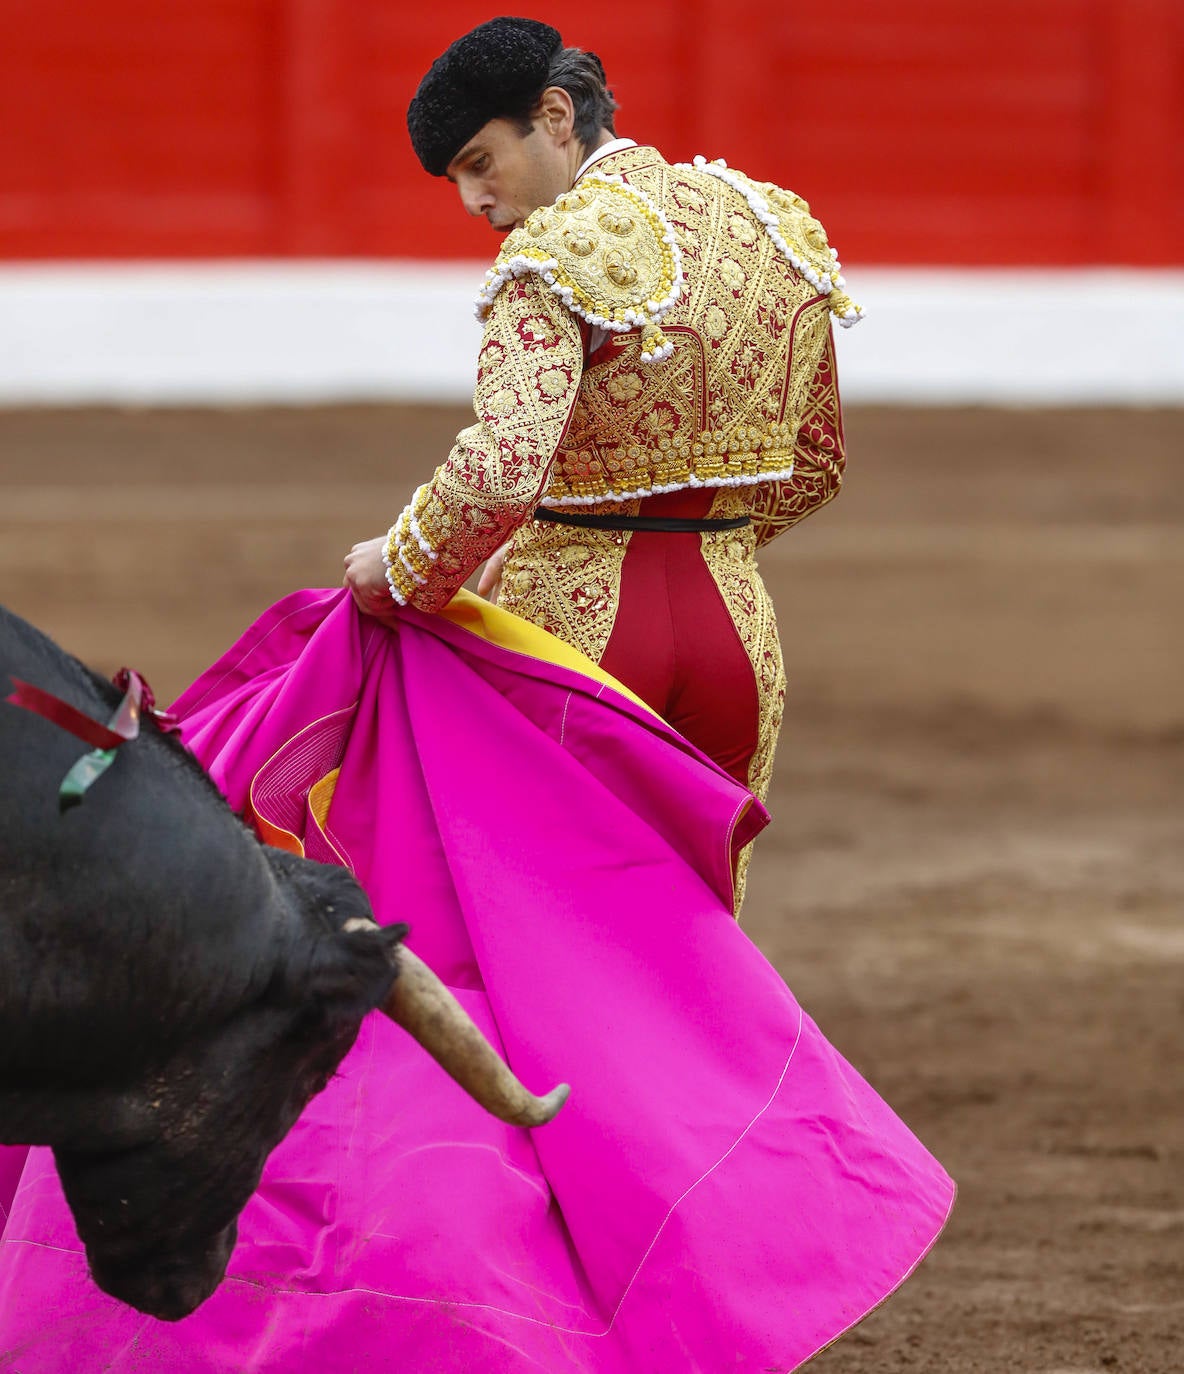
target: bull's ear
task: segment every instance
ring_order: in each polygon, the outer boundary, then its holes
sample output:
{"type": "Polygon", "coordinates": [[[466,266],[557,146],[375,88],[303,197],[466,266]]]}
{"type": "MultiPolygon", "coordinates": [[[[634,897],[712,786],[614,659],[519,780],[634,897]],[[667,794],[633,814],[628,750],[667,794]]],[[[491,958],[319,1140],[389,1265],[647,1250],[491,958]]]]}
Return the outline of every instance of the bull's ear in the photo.
{"type": "Polygon", "coordinates": [[[308,968],[308,984],[304,994],[322,1002],[342,1003],[368,1012],[385,999],[396,972],[397,958],[395,951],[408,931],[405,925],[380,926],[368,925],[362,928],[339,931],[319,941],[308,968]]]}
{"type": "Polygon", "coordinates": [[[340,932],[340,937],[353,943],[354,947],[360,949],[380,948],[385,951],[387,959],[397,962],[395,951],[409,933],[409,927],[403,923],[381,926],[374,922],[368,920],[347,922],[340,932]]]}
{"type": "Polygon", "coordinates": [[[398,923],[390,925],[379,926],[376,933],[371,932],[371,938],[376,938],[385,949],[392,950],[404,940],[409,932],[409,926],[403,923],[398,923]]]}

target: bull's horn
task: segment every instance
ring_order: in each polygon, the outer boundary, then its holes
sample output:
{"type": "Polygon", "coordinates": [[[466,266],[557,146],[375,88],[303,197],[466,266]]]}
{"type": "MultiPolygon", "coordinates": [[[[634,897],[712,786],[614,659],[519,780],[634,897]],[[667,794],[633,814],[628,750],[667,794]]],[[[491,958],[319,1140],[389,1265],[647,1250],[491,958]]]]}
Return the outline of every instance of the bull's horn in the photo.
{"type": "Polygon", "coordinates": [[[440,979],[404,945],[397,950],[399,971],[382,1010],[413,1037],[481,1106],[508,1124],[531,1127],[549,1123],[565,1102],[571,1089],[564,1083],[538,1098],[521,1085],[440,979]]]}

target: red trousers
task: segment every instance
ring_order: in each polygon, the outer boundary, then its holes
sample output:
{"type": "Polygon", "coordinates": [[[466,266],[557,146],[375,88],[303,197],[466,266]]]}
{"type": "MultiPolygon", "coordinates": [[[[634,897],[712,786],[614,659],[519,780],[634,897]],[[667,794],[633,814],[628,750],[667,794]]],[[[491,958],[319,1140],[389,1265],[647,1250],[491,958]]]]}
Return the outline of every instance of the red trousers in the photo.
{"type": "MultiPolygon", "coordinates": [[[[749,767],[757,745],[760,704],[752,664],[702,554],[702,537],[699,533],[632,531],[623,562],[619,607],[601,665],[650,705],[682,734],[745,786],[749,786],[749,767]]],[[[649,498],[639,503],[641,515],[698,519],[705,518],[715,492],[692,489],[649,498]]]]}

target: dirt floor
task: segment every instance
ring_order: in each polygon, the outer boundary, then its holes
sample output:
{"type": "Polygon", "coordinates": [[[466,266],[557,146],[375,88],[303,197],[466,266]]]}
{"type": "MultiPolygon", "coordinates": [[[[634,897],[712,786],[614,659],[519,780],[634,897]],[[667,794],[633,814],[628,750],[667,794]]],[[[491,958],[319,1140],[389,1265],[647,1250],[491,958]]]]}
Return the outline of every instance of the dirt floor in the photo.
{"type": "MultiPolygon", "coordinates": [[[[1184,750],[1184,411],[858,410],[849,413],[850,478],[840,501],[770,548],[763,567],[779,608],[791,679],[791,706],[771,799],[774,819],[754,862],[744,922],[830,1036],[944,1160],[962,1189],[947,1236],[901,1294],[810,1367],[822,1374],[978,1374],[1161,1374],[1184,1370],[1184,750]]],[[[301,411],[0,413],[0,598],[101,669],[137,665],[168,699],[270,601],[297,586],[336,583],[348,544],[382,531],[465,418],[457,409],[353,407],[301,411]]]]}

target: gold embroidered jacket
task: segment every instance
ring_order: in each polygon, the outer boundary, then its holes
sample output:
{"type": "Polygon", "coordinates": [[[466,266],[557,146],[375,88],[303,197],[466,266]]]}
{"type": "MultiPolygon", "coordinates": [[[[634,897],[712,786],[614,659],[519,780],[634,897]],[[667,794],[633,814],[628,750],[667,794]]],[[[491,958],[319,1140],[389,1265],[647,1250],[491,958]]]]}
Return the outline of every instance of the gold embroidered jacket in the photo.
{"type": "Polygon", "coordinates": [[[631,509],[645,496],[692,486],[720,488],[720,508],[750,514],[757,546],[831,499],[841,480],[843,448],[830,319],[852,324],[860,313],[847,296],[824,231],[800,197],[717,164],[669,165],[653,148],[631,147],[604,157],[552,206],[542,207],[508,238],[477,299],[484,326],[472,425],[460,433],[451,454],[396,520],[387,543],[388,580],[396,600],[433,611],[446,603],[474,569],[530,518],[536,506],[631,509]]]}

